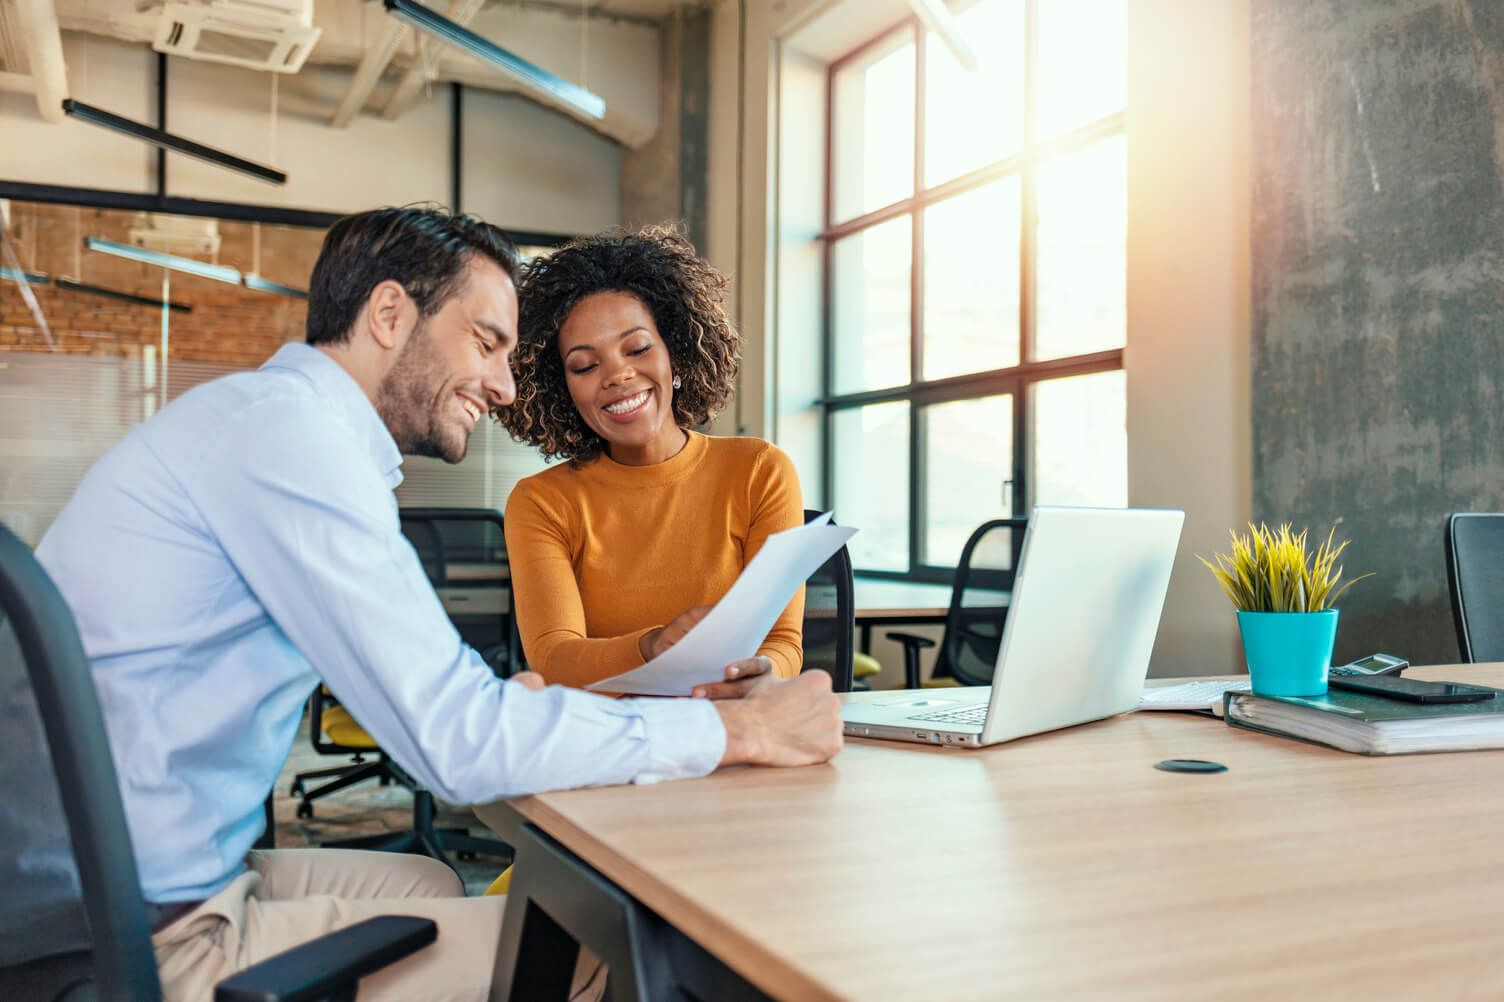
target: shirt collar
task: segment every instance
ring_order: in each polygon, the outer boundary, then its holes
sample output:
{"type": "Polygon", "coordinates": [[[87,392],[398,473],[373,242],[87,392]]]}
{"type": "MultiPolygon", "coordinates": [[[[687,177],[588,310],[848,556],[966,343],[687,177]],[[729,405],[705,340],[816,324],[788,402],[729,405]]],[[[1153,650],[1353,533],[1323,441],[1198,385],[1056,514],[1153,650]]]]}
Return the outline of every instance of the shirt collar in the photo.
{"type": "Polygon", "coordinates": [[[299,372],[310,381],[323,399],[350,422],[351,426],[366,442],[368,456],[383,476],[389,488],[395,488],[402,480],[402,456],[392,436],[369,399],[350,374],[324,352],[304,343],[290,343],[284,345],[262,365],[261,369],[282,368],[299,372]]]}

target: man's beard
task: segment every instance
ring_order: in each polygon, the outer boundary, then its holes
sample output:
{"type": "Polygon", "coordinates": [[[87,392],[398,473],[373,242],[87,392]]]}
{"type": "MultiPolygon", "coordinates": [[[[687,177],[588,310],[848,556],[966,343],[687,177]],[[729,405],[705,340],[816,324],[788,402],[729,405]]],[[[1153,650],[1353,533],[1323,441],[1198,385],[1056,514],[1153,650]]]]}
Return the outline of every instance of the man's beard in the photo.
{"type": "Polygon", "coordinates": [[[420,321],[378,388],[376,402],[378,415],[389,430],[402,454],[438,458],[450,463],[459,463],[467,453],[468,435],[451,428],[446,436],[442,419],[444,378],[432,349],[425,321],[420,321]]]}

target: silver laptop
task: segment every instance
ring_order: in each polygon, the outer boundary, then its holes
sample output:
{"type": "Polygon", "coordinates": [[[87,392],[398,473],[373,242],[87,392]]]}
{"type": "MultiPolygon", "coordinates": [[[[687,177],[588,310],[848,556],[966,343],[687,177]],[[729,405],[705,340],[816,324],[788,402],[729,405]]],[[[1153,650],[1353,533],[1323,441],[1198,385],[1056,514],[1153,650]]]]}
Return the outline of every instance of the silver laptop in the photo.
{"type": "Polygon", "coordinates": [[[842,712],[846,735],[978,748],[1135,709],[1147,671],[1185,514],[1177,510],[1037,507],[1028,521],[991,686],[846,694],[842,712]]]}

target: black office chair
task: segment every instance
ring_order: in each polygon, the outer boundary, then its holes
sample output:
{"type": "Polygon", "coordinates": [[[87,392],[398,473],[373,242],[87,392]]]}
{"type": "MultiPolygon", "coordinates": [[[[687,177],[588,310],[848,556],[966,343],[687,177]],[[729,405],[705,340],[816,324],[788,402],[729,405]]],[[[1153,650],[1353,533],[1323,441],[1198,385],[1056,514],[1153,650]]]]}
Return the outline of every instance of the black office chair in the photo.
{"type": "MultiPolygon", "coordinates": [[[[996,593],[1010,592],[1022,548],[1026,518],[1006,518],[986,521],[971,534],[964,546],[954,574],[951,595],[939,651],[931,679],[942,684],[985,685],[991,684],[1008,605],[996,593]]],[[[934,641],[913,634],[894,632],[885,635],[903,645],[906,688],[920,688],[919,650],[934,646],[934,641]]]]}
{"type": "MultiPolygon", "coordinates": [[[[402,530],[414,547],[432,585],[442,593],[463,639],[477,649],[499,675],[510,676],[516,659],[515,628],[511,611],[502,516],[491,509],[405,508],[398,511],[402,530]],[[477,598],[478,613],[454,613],[455,604],[477,598]],[[448,592],[451,587],[463,584],[463,590],[448,592]]],[[[384,786],[395,781],[413,793],[412,827],[408,831],[327,841],[322,847],[417,853],[449,863],[448,852],[465,858],[482,855],[511,860],[511,848],[501,841],[471,836],[465,829],[435,827],[437,809],[432,794],[386,755],[372,737],[322,685],[310,699],[310,743],[319,754],[352,756],[346,765],[298,773],[289,792],[299,798],[298,817],[312,818],[314,800],[374,777],[384,786]],[[307,780],[335,776],[330,782],[309,790],[307,780]]]]}
{"type": "Polygon", "coordinates": [[[1454,513],[1446,521],[1444,547],[1452,609],[1462,661],[1468,663],[1504,661],[1504,513],[1454,513]]]}
{"type": "MultiPolygon", "coordinates": [[[[832,689],[837,692],[850,692],[853,686],[854,640],[854,598],[852,565],[847,548],[843,545],[806,580],[804,611],[802,625],[803,671],[817,669],[827,671],[832,677],[832,689]]],[[[807,509],[803,514],[806,523],[823,513],[807,509]]]]}
{"type": "MultiPolygon", "coordinates": [[[[462,638],[481,653],[497,674],[507,678],[518,669],[520,646],[516,634],[506,558],[502,515],[492,509],[405,508],[398,511],[402,531],[412,545],[431,584],[441,595],[462,638]],[[475,603],[476,613],[462,611],[466,603],[475,603]]],[[[297,773],[290,787],[290,795],[300,798],[296,812],[301,819],[314,817],[313,801],[373,778],[383,786],[396,782],[411,788],[415,785],[322,686],[310,700],[310,744],[319,755],[348,758],[344,764],[297,773]],[[329,780],[311,787],[313,780],[329,780]]],[[[429,826],[418,824],[415,832],[429,826]]]]}
{"type": "MultiPolygon", "coordinates": [[[[162,997],[147,915],[101,711],[74,621],[60,593],[24,543],[0,525],[0,739],[6,750],[0,761],[0,995],[17,1000],[158,1002],[162,997]]],[[[273,957],[225,980],[216,989],[216,1000],[353,997],[357,980],[433,941],[437,929],[430,919],[387,915],[358,924],[273,957]]]]}
{"type": "Polygon", "coordinates": [[[503,515],[493,509],[407,507],[399,510],[402,529],[417,552],[432,585],[441,591],[446,608],[464,640],[477,650],[499,676],[509,677],[521,669],[521,644],[517,633],[506,550],[503,515]]]}

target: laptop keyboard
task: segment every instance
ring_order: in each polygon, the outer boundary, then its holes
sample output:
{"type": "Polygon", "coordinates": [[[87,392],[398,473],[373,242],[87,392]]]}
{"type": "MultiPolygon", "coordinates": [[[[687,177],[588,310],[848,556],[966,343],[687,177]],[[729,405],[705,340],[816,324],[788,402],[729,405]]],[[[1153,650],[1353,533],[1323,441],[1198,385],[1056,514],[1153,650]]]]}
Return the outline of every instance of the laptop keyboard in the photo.
{"type": "Polygon", "coordinates": [[[975,725],[979,726],[985,724],[988,708],[986,703],[957,709],[936,711],[914,716],[908,719],[923,721],[965,725],[975,725]]]}

